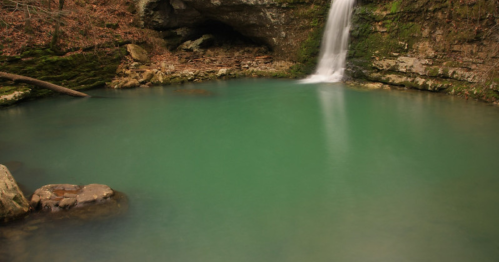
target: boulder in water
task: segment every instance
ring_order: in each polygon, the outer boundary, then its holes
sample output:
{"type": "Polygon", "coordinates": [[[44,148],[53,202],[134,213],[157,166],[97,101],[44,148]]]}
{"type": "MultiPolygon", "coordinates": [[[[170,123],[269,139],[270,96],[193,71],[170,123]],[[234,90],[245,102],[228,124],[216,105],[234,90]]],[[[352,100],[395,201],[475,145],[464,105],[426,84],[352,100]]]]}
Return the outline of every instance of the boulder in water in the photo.
{"type": "Polygon", "coordinates": [[[17,184],[9,171],[6,166],[0,164],[0,221],[8,221],[22,216],[26,214],[29,210],[29,206],[28,202],[19,188],[17,184]]]}
{"type": "Polygon", "coordinates": [[[98,184],[93,184],[82,186],[67,184],[53,184],[49,185],[46,185],[35,191],[31,199],[30,204],[33,209],[38,210],[54,212],[66,209],[81,207],[91,204],[101,203],[109,200],[114,195],[114,191],[109,186],[98,184]]]}

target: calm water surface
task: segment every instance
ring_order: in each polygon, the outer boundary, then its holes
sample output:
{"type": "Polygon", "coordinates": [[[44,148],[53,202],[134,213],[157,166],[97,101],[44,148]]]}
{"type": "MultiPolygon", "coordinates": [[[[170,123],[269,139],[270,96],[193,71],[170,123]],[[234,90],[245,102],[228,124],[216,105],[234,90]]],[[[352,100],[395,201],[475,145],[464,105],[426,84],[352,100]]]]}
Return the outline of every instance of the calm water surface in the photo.
{"type": "Polygon", "coordinates": [[[299,85],[292,81],[243,80],[192,85],[184,88],[200,88],[213,92],[212,96],[194,96],[174,92],[172,87],[115,91],[102,89],[91,93],[109,98],[96,99],[50,98],[0,110],[0,163],[19,161],[24,164],[13,176],[30,191],[48,183],[105,184],[128,195],[131,207],[126,215],[110,220],[46,228],[42,224],[32,234],[0,241],[0,261],[73,261],[266,262],[326,262],[481,261],[499,261],[499,109],[488,105],[420,92],[361,91],[336,84],[299,85]]]}

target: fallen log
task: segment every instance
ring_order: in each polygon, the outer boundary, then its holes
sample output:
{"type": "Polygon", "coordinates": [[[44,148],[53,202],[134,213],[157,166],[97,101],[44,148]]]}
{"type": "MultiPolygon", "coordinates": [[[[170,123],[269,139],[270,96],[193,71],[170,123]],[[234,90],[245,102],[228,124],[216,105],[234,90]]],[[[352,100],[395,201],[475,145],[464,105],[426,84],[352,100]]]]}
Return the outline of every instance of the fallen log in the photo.
{"type": "Polygon", "coordinates": [[[37,86],[43,88],[71,96],[80,97],[90,97],[90,95],[70,89],[44,81],[28,77],[4,72],[0,72],[0,78],[3,78],[16,82],[24,83],[37,86]]]}

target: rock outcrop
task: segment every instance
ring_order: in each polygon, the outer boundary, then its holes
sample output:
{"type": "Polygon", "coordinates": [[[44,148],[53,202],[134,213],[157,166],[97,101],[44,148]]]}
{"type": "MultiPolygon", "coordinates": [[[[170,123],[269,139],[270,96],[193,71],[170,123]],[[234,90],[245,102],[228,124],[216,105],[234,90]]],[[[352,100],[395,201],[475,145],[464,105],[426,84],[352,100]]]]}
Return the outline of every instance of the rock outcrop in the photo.
{"type": "Polygon", "coordinates": [[[8,169],[4,165],[0,165],[0,221],[7,221],[15,219],[24,215],[29,211],[29,205],[27,201],[8,169]]]}
{"type": "Polygon", "coordinates": [[[133,60],[144,63],[147,63],[149,60],[148,52],[141,47],[137,45],[133,44],[128,44],[126,47],[128,52],[133,60]]]}
{"type": "Polygon", "coordinates": [[[498,11],[499,5],[496,1],[481,0],[467,1],[435,0],[414,0],[410,1],[390,0],[364,0],[355,8],[348,61],[350,74],[353,78],[410,88],[433,91],[442,91],[491,102],[499,101],[499,79],[497,74],[499,63],[499,15],[498,11]]]}

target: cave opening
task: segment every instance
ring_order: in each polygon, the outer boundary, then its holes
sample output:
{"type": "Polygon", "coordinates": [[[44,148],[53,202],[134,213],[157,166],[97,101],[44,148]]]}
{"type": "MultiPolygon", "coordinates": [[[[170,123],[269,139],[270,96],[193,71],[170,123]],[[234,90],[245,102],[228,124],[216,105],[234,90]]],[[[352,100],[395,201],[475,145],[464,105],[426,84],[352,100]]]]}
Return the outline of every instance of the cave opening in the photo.
{"type": "Polygon", "coordinates": [[[249,37],[245,36],[239,32],[229,25],[219,21],[215,20],[207,20],[194,28],[195,30],[194,38],[197,39],[203,35],[210,34],[214,36],[216,45],[243,46],[262,46],[262,44],[249,37]]]}
{"type": "Polygon", "coordinates": [[[183,43],[187,41],[194,41],[205,35],[212,35],[214,39],[213,46],[232,48],[243,48],[247,47],[263,49],[267,51],[271,51],[268,45],[258,40],[244,35],[236,30],[231,26],[225,23],[213,19],[209,19],[195,25],[188,27],[179,28],[163,32],[163,37],[169,42],[168,47],[171,50],[175,50],[183,43]]]}

